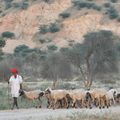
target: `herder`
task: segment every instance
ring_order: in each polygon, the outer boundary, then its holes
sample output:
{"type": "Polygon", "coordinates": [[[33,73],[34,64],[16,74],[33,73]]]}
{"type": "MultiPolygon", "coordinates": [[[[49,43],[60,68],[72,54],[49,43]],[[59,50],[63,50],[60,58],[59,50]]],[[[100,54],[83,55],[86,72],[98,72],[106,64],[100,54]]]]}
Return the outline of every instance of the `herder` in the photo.
{"type": "Polygon", "coordinates": [[[17,109],[19,109],[17,99],[19,96],[19,92],[22,88],[22,81],[23,81],[21,76],[19,75],[18,74],[18,70],[16,68],[12,68],[14,69],[11,69],[12,76],[10,77],[9,82],[11,86],[11,94],[13,99],[13,103],[12,108],[13,110],[16,105],[17,109]]]}

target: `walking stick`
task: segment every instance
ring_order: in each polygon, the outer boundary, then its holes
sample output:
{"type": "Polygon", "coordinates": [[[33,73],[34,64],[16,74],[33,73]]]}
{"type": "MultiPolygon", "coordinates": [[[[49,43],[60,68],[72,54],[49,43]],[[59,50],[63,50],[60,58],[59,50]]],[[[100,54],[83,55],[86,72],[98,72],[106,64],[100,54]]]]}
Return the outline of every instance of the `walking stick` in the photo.
{"type": "Polygon", "coordinates": [[[8,96],[7,95],[8,106],[8,110],[10,106],[9,95],[9,83],[8,78],[5,77],[5,72],[4,74],[4,80],[8,82],[7,88],[7,92],[8,96]]]}
{"type": "Polygon", "coordinates": [[[10,108],[10,104],[9,95],[9,81],[8,83],[8,108],[10,108]]]}

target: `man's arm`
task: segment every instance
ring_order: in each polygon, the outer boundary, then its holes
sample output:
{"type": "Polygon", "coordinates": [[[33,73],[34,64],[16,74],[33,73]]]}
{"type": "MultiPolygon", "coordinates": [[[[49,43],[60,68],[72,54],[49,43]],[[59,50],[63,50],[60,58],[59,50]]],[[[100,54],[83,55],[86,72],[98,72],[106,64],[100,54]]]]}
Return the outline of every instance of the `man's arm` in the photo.
{"type": "Polygon", "coordinates": [[[10,83],[12,78],[10,76],[9,80],[7,77],[6,81],[8,82],[8,85],[10,83]]]}

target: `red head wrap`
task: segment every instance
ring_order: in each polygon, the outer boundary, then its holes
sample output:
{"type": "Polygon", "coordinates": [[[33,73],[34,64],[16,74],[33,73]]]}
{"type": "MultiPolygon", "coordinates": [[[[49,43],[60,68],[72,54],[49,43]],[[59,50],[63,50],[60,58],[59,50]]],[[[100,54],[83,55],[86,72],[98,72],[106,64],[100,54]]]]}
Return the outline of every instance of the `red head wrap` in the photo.
{"type": "Polygon", "coordinates": [[[12,68],[11,71],[11,73],[18,73],[18,70],[16,68],[12,68]]]}

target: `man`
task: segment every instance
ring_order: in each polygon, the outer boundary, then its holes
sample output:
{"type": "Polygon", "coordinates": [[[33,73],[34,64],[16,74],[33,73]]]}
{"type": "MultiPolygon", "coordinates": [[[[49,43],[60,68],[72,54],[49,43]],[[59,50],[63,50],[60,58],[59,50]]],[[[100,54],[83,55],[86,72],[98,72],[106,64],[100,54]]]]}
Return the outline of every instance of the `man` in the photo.
{"type": "Polygon", "coordinates": [[[17,109],[19,109],[17,99],[19,96],[19,92],[21,88],[22,90],[22,81],[23,81],[21,76],[19,75],[18,74],[18,70],[16,68],[12,68],[14,69],[11,69],[12,76],[10,78],[8,83],[10,83],[11,87],[11,93],[13,100],[13,104],[12,108],[13,110],[16,105],[17,109]]]}

